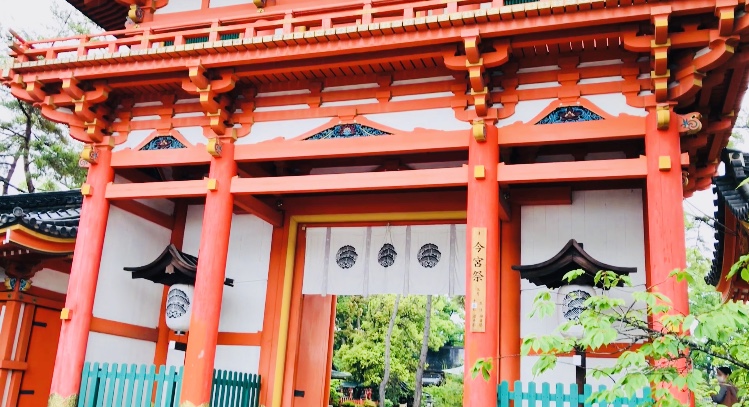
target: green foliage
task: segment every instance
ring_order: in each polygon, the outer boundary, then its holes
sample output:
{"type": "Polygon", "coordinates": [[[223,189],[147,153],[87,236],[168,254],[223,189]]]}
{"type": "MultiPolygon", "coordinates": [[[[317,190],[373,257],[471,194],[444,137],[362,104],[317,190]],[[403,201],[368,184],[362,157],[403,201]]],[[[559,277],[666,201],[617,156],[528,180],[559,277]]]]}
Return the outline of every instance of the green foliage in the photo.
{"type": "Polygon", "coordinates": [[[335,407],[341,406],[340,405],[343,394],[339,391],[341,383],[341,380],[334,379],[330,381],[329,396],[329,404],[335,407]]]}
{"type": "Polygon", "coordinates": [[[374,402],[370,400],[366,400],[363,402],[363,406],[366,407],[377,407],[377,403],[374,402]]]}
{"type": "Polygon", "coordinates": [[[463,407],[463,380],[462,376],[454,375],[447,375],[444,383],[440,386],[432,386],[424,389],[433,396],[434,405],[438,407],[463,407]]]}
{"type": "Polygon", "coordinates": [[[346,401],[342,403],[342,407],[357,407],[356,403],[355,403],[352,401],[346,401]]]}
{"type": "MultiPolygon", "coordinates": [[[[50,121],[43,117],[39,108],[27,103],[16,100],[5,88],[0,93],[0,188],[3,195],[13,191],[14,187],[20,192],[33,192],[37,190],[52,190],[78,188],[85,179],[86,171],[78,166],[78,156],[82,146],[70,138],[65,127],[50,121]]],[[[61,0],[52,3],[53,20],[51,25],[46,27],[34,27],[34,32],[19,30],[22,36],[31,39],[43,37],[56,37],[86,34],[101,30],[73,7],[61,0]]],[[[10,61],[6,54],[0,57],[0,65],[10,61]]]]}
{"type": "Polygon", "coordinates": [[[39,108],[12,98],[7,91],[0,92],[0,110],[5,120],[0,120],[0,180],[3,184],[3,195],[9,192],[9,184],[17,172],[22,173],[23,185],[22,192],[33,192],[37,189],[46,190],[78,187],[85,179],[85,170],[78,166],[78,155],[82,146],[69,137],[65,128],[44,118],[39,108]]]}
{"type": "MultiPolygon", "coordinates": [[[[606,390],[593,394],[594,399],[610,401],[622,397],[629,397],[652,383],[659,384],[654,391],[655,405],[663,407],[681,406],[669,391],[671,387],[688,390],[694,393],[699,405],[714,405],[705,401],[717,387],[707,379],[714,367],[728,365],[734,368],[732,379],[739,389],[746,389],[749,366],[749,306],[731,301],[723,303],[714,287],[708,285],[702,280],[711,264],[695,247],[687,252],[688,269],[670,273],[678,281],[686,281],[690,288],[690,314],[682,315],[673,312],[670,299],[656,291],[637,291],[632,294],[633,304],[606,294],[593,296],[585,301],[585,309],[577,321],[569,321],[559,326],[555,334],[526,337],[521,346],[521,353],[526,356],[532,352],[540,355],[533,368],[533,374],[537,375],[552,369],[556,366],[558,356],[579,349],[589,349],[591,354],[604,346],[617,342],[641,343],[640,348],[633,347],[621,353],[613,366],[588,370],[588,376],[596,378],[610,378],[615,382],[606,390]],[[574,327],[582,328],[582,338],[563,335],[574,327]],[[650,318],[655,324],[648,324],[650,318]]],[[[543,292],[536,296],[532,313],[534,317],[553,314],[555,305],[549,292],[543,292]]],[[[631,279],[603,271],[597,274],[595,280],[608,290],[618,285],[631,286],[631,279]]],[[[480,373],[488,380],[492,360],[479,360],[473,366],[472,373],[474,377],[480,373]]],[[[749,266],[749,256],[745,256],[733,267],[734,273],[743,273],[749,266]]],[[[564,277],[571,282],[581,273],[577,270],[564,277]]]]}
{"type": "MultiPolygon", "coordinates": [[[[384,363],[385,337],[395,300],[395,295],[376,295],[365,298],[358,296],[342,296],[338,298],[336,317],[336,331],[334,341],[334,364],[340,370],[352,373],[352,380],[360,383],[365,386],[378,386],[383,376],[384,363]]],[[[409,396],[412,390],[399,385],[402,381],[411,385],[415,380],[414,375],[417,367],[422,341],[426,300],[424,296],[409,296],[401,298],[391,341],[391,373],[386,398],[396,402],[400,396],[409,396]]],[[[447,344],[462,341],[463,325],[452,320],[453,314],[463,319],[464,313],[461,304],[458,300],[439,296],[433,296],[431,327],[428,342],[429,349],[436,350],[447,344]]]]}

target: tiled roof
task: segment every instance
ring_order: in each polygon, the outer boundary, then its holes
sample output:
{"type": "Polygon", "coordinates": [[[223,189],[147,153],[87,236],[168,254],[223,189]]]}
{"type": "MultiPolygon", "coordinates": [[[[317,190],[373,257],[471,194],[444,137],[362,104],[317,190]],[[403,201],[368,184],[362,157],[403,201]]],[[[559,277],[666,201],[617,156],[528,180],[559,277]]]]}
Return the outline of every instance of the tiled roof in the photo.
{"type": "Polygon", "coordinates": [[[725,175],[713,178],[713,190],[717,197],[715,201],[716,210],[715,215],[715,246],[713,264],[705,279],[708,284],[717,285],[721,275],[723,264],[723,253],[726,228],[732,225],[725,225],[725,207],[729,208],[738,221],[749,221],[749,184],[737,189],[738,184],[749,176],[749,154],[734,149],[725,149],[722,153],[722,160],[725,165],[725,175]]]}
{"type": "MultiPolygon", "coordinates": [[[[133,267],[125,267],[124,270],[132,273],[131,277],[134,279],[146,279],[155,283],[171,286],[175,284],[183,284],[194,285],[196,279],[198,258],[180,251],[173,244],[169,244],[164,250],[156,259],[145,265],[133,267]]],[[[233,279],[225,279],[224,284],[229,286],[233,286],[233,279]]]]}
{"type": "Polygon", "coordinates": [[[75,238],[77,234],[82,202],[82,196],[79,190],[50,192],[0,196],[0,229],[15,225],[21,225],[36,232],[53,237],[66,238],[75,238]]]}
{"type": "Polygon", "coordinates": [[[563,279],[565,274],[573,270],[582,269],[585,273],[572,282],[577,285],[594,286],[596,274],[600,271],[611,271],[619,275],[627,275],[638,272],[636,267],[621,267],[609,265],[594,259],[583,249],[583,245],[572,239],[552,258],[541,263],[530,265],[515,265],[511,267],[520,273],[521,277],[539,286],[545,286],[551,289],[558,288],[569,283],[563,279]]]}

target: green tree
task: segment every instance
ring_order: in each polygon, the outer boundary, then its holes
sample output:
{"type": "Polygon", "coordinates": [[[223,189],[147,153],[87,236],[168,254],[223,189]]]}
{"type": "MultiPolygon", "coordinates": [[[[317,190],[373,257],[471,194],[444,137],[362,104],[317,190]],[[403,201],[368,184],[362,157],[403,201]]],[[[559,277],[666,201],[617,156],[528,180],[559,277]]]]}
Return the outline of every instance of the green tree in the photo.
{"type": "MultiPolygon", "coordinates": [[[[334,362],[336,367],[352,374],[352,379],[366,386],[378,386],[384,376],[385,340],[396,299],[396,295],[376,295],[365,299],[361,297],[339,297],[336,322],[336,337],[334,343],[334,362]]],[[[401,298],[393,326],[391,340],[390,375],[386,392],[387,399],[397,402],[399,397],[412,395],[413,390],[401,384],[414,382],[421,349],[425,316],[426,298],[422,296],[407,296],[401,298]]],[[[462,309],[455,298],[451,299],[441,296],[434,296],[428,342],[429,349],[435,350],[462,337],[463,324],[453,320],[453,315],[463,318],[462,309]]]]}
{"type": "MultiPolygon", "coordinates": [[[[3,195],[13,192],[33,192],[37,190],[53,190],[79,187],[85,179],[85,170],[78,166],[78,155],[82,145],[70,138],[66,127],[50,121],[43,117],[39,108],[27,103],[15,99],[6,88],[0,92],[0,181],[3,195]]],[[[98,30],[95,25],[71,6],[58,2],[53,3],[53,26],[47,27],[43,34],[55,37],[85,34],[98,30]]],[[[21,30],[22,35],[31,38],[41,37],[39,32],[31,33],[21,30]]],[[[6,53],[0,57],[0,64],[10,61],[6,53]]]]}
{"type": "MultiPolygon", "coordinates": [[[[585,301],[585,308],[578,321],[569,321],[559,326],[555,334],[526,337],[522,345],[522,355],[536,352],[541,355],[533,368],[534,375],[555,368],[558,355],[570,352],[577,348],[596,350],[613,343],[624,334],[633,343],[643,343],[640,347],[624,351],[613,366],[588,371],[588,375],[596,378],[607,377],[614,379],[614,384],[604,391],[594,393],[594,398],[611,402],[617,398],[631,396],[651,383],[662,384],[654,389],[655,405],[669,407],[682,405],[668,392],[670,387],[692,391],[701,404],[715,388],[706,375],[708,366],[731,365],[737,370],[737,379],[745,378],[749,367],[749,308],[746,304],[732,301],[722,302],[713,288],[703,283],[705,260],[690,250],[691,267],[684,271],[674,271],[671,276],[681,281],[686,280],[692,288],[692,300],[694,307],[688,315],[671,314],[671,300],[658,292],[635,292],[632,296],[636,304],[626,304],[624,300],[601,295],[593,296],[585,301]],[[566,337],[562,334],[576,326],[583,327],[583,338],[566,337]],[[649,317],[656,323],[648,324],[649,317]]],[[[552,315],[555,308],[550,292],[544,291],[536,297],[531,317],[552,315]]],[[[603,271],[596,275],[596,282],[608,289],[621,284],[632,286],[629,277],[603,271]]],[[[744,279],[749,279],[749,255],[743,257],[732,269],[732,274],[740,273],[744,279]]],[[[480,360],[473,367],[473,375],[486,374],[491,368],[491,360],[480,360]]],[[[583,272],[577,270],[566,274],[565,279],[571,282],[583,272]]]]}
{"type": "Polygon", "coordinates": [[[435,386],[427,388],[425,391],[432,395],[436,407],[463,407],[463,377],[460,375],[447,375],[445,382],[440,386],[435,386]]]}

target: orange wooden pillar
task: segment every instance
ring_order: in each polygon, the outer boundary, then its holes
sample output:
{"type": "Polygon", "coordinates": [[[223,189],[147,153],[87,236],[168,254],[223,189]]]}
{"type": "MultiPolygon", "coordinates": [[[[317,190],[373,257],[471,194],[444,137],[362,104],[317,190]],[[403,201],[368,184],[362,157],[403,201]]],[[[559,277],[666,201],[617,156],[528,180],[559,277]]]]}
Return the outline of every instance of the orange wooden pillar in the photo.
{"type": "Polygon", "coordinates": [[[521,280],[519,272],[513,270],[511,266],[521,264],[521,209],[518,204],[511,207],[511,220],[501,222],[500,288],[499,327],[500,336],[499,351],[499,382],[507,381],[512,389],[515,381],[520,380],[520,371],[521,359],[520,355],[521,343],[521,280]]]}
{"type": "Polygon", "coordinates": [[[499,156],[497,127],[492,123],[486,123],[485,141],[477,141],[471,132],[469,146],[469,177],[467,195],[467,254],[466,277],[467,289],[466,302],[465,362],[463,406],[491,406],[496,404],[498,370],[496,364],[499,330],[499,258],[500,242],[499,219],[499,188],[497,176],[499,156]],[[479,375],[473,380],[471,373],[472,368],[477,360],[490,358],[495,366],[488,381],[479,375]],[[477,233],[484,233],[485,241],[484,248],[476,253],[475,242],[483,240],[477,237],[477,233]],[[485,267],[473,267],[485,260],[485,267]]]}
{"type": "Polygon", "coordinates": [[[9,400],[15,396],[12,389],[5,386],[8,381],[8,377],[13,375],[13,369],[4,365],[8,362],[13,361],[15,356],[14,347],[18,330],[18,325],[22,324],[22,319],[23,315],[22,311],[23,305],[20,301],[10,300],[0,304],[6,306],[4,317],[0,326],[0,362],[7,362],[0,365],[0,382],[3,386],[0,390],[0,405],[10,405],[9,400]]]}
{"type": "Polygon", "coordinates": [[[114,180],[114,172],[111,166],[111,146],[98,146],[98,161],[90,165],[86,183],[81,188],[84,195],[69,282],[58,347],[49,401],[49,406],[74,405],[79,392],[82,370],[85,358],[103,247],[110,206],[105,196],[106,185],[114,180]]]}
{"type": "MultiPolygon", "coordinates": [[[[165,286],[163,290],[158,326],[158,338],[156,343],[156,347],[154,355],[154,364],[157,366],[166,365],[168,353],[169,339],[169,329],[166,325],[166,315],[165,311],[167,298],[169,287],[165,286]]],[[[187,212],[187,205],[183,200],[176,203],[174,211],[174,224],[169,242],[174,245],[177,249],[181,250],[184,238],[187,212]]]]}
{"type": "Polygon", "coordinates": [[[200,247],[188,344],[186,352],[181,400],[181,406],[209,406],[214,365],[218,335],[219,323],[233,209],[233,196],[230,192],[231,181],[238,171],[234,157],[234,142],[229,140],[222,144],[221,156],[212,159],[207,186],[209,190],[206,199],[202,225],[200,247]]]}
{"type": "MultiPolygon", "coordinates": [[[[680,136],[678,130],[678,116],[670,111],[670,125],[667,130],[658,130],[657,112],[653,109],[646,119],[645,143],[648,171],[646,185],[647,234],[646,238],[649,268],[648,273],[651,290],[659,292],[669,297],[673,303],[673,312],[687,314],[689,310],[687,281],[678,282],[668,275],[674,270],[686,268],[685,236],[682,204],[683,196],[680,157],[680,136]]],[[[688,405],[691,397],[688,392],[681,392],[674,389],[673,393],[683,405],[688,405]]],[[[687,369],[684,363],[679,368],[687,369]]]]}

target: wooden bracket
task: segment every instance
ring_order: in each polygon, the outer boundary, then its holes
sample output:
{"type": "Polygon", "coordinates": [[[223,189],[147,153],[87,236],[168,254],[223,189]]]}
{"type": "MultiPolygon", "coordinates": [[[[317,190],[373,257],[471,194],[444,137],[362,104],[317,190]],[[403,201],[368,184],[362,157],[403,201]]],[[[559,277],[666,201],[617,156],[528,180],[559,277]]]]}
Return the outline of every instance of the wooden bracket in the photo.
{"type": "Polygon", "coordinates": [[[702,115],[698,112],[694,112],[684,115],[678,115],[679,119],[679,133],[682,135],[692,135],[696,134],[700,132],[702,128],[702,121],[701,123],[702,115]]]}
{"type": "Polygon", "coordinates": [[[209,154],[214,157],[221,157],[222,151],[222,144],[219,138],[217,137],[209,139],[208,143],[206,147],[209,154]]]}
{"type": "Polygon", "coordinates": [[[98,161],[98,157],[99,151],[93,145],[89,144],[85,146],[80,155],[80,158],[90,164],[96,164],[98,161]]]}
{"type": "Polygon", "coordinates": [[[486,126],[484,120],[475,120],[472,125],[472,134],[475,140],[479,142],[486,142],[486,126]]]}
{"type": "Polygon", "coordinates": [[[657,129],[661,130],[665,130],[669,128],[670,122],[670,115],[671,111],[670,106],[666,105],[659,105],[656,107],[657,123],[657,129]]]}

